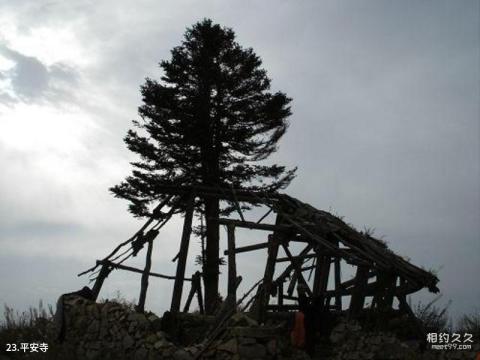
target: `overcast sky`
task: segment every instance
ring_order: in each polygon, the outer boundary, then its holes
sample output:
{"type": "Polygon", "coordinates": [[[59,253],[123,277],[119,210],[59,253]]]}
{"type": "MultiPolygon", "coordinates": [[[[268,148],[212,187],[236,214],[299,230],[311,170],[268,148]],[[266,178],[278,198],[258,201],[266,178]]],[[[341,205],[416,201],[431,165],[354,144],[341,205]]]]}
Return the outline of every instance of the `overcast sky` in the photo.
{"type": "MultiPolygon", "coordinates": [[[[42,300],[53,304],[61,293],[79,289],[89,281],[75,276],[137,230],[141,223],[128,215],[126,202],[112,197],[107,188],[120,182],[130,171],[129,161],[135,160],[122,141],[140,104],[139,87],[147,76],[157,78],[161,75],[157,62],[170,56],[169,50],[180,43],[186,27],[206,17],[235,30],[239,44],[255,49],[272,80],[273,89],[285,91],[293,100],[290,128],[271,161],[298,167],[298,175],[286,192],[321,209],[336,212],[358,228],[374,227],[394,251],[410,258],[413,263],[438,272],[443,303],[452,300],[451,311],[454,315],[479,309],[480,237],[480,48],[480,1],[208,1],[14,1],[0,0],[0,301],[21,310],[42,300]]],[[[160,235],[154,249],[153,271],[174,274],[174,265],[170,260],[178,250],[180,223],[177,218],[160,235]]],[[[119,290],[129,299],[138,298],[139,276],[116,272],[109,277],[100,296],[109,297],[119,290]]],[[[152,280],[146,307],[159,312],[168,308],[171,282],[152,280]]],[[[265,252],[239,259],[240,267],[250,277],[243,282],[247,287],[261,275],[265,252]]],[[[433,297],[423,292],[412,299],[427,301],[433,297]]],[[[141,258],[132,263],[142,267],[141,258]]]]}

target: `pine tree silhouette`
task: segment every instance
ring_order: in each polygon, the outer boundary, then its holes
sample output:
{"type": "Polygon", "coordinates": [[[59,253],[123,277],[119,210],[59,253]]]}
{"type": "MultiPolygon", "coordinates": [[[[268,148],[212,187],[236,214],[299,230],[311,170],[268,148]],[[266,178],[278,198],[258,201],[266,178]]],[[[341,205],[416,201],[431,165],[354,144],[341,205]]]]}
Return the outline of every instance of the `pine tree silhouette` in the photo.
{"type": "MultiPolygon", "coordinates": [[[[136,216],[149,216],[149,203],[166,198],[159,188],[164,184],[181,185],[201,184],[209,186],[230,187],[252,190],[274,191],[287,186],[295,175],[296,168],[290,169],[277,165],[265,165],[262,161],[277,150],[277,143],[284,134],[288,126],[287,119],[291,113],[289,105],[291,99],[281,92],[269,93],[270,81],[265,70],[261,68],[261,59],[249,48],[242,48],[235,40],[235,34],[232,30],[213,23],[210,19],[205,19],[187,29],[182,43],[171,51],[171,60],[159,63],[164,72],[160,82],[147,78],[141,89],[143,103],[139,108],[139,114],[143,121],[132,121],[139,131],[129,130],[124,140],[130,150],[140,155],[140,161],[132,163],[134,169],[124,182],[110,189],[116,197],[130,200],[129,210],[136,216]]],[[[214,219],[232,210],[232,206],[221,209],[218,199],[206,198],[197,200],[195,208],[204,215],[206,228],[206,247],[204,268],[205,300],[208,314],[212,312],[218,296],[219,250],[219,225],[214,219]]]]}

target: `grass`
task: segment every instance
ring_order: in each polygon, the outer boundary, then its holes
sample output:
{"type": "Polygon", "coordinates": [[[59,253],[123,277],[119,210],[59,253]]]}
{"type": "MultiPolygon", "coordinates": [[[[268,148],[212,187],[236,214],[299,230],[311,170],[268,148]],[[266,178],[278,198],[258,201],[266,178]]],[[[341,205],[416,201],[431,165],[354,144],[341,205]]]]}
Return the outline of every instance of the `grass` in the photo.
{"type": "Polygon", "coordinates": [[[5,304],[4,307],[4,319],[0,324],[0,346],[2,346],[1,353],[7,354],[12,359],[22,358],[49,359],[58,359],[58,345],[55,341],[56,334],[53,325],[54,310],[52,305],[45,307],[43,301],[39,301],[38,307],[31,307],[27,310],[22,312],[17,311],[5,304]],[[22,343],[38,343],[36,344],[44,343],[48,344],[48,350],[44,353],[30,353],[30,350],[14,352],[6,352],[7,344],[15,344],[18,349],[22,343]]]}
{"type": "Polygon", "coordinates": [[[452,322],[448,313],[448,309],[451,304],[451,300],[445,306],[441,307],[435,305],[441,297],[441,294],[431,301],[426,304],[420,301],[416,305],[412,307],[413,312],[423,325],[427,333],[434,332],[438,333],[441,332],[449,332],[453,331],[453,327],[452,322]]]}
{"type": "Polygon", "coordinates": [[[416,316],[422,323],[427,333],[432,332],[440,333],[443,332],[449,333],[472,334],[474,339],[478,340],[480,337],[480,311],[477,309],[468,314],[463,315],[459,318],[454,326],[448,312],[448,309],[451,304],[451,300],[444,306],[438,306],[434,304],[442,297],[438,296],[428,303],[425,304],[421,302],[417,303],[412,309],[416,316]]]}
{"type": "MultiPolygon", "coordinates": [[[[62,359],[62,345],[56,342],[56,333],[53,325],[54,309],[50,304],[46,308],[41,300],[37,307],[31,307],[27,310],[22,312],[15,311],[10,307],[4,304],[4,321],[0,322],[0,345],[3,347],[0,353],[5,353],[12,359],[26,358],[39,359],[62,359]],[[17,344],[18,347],[21,343],[40,343],[42,342],[48,343],[49,348],[47,353],[36,353],[30,354],[5,352],[6,344],[17,344]]],[[[427,303],[420,302],[411,307],[415,314],[423,324],[427,332],[468,333],[473,335],[473,339],[479,339],[480,335],[480,311],[476,310],[469,314],[463,315],[457,322],[454,328],[448,311],[451,301],[444,306],[439,306],[436,304],[440,296],[427,303]]],[[[135,305],[135,301],[128,301],[118,292],[114,298],[101,300],[100,302],[113,301],[133,310],[135,305]]]]}
{"type": "Polygon", "coordinates": [[[469,333],[473,335],[473,339],[477,339],[477,342],[480,337],[480,311],[477,309],[471,313],[462,316],[459,321],[457,327],[456,331],[463,334],[465,333],[469,333]]]}

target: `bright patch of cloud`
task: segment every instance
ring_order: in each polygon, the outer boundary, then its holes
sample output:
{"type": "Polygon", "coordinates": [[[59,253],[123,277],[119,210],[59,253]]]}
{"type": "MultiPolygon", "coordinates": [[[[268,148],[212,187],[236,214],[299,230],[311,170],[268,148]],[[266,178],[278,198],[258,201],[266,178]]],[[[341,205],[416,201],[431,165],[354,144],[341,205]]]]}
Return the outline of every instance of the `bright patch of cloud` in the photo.
{"type": "Polygon", "coordinates": [[[95,124],[82,114],[77,112],[66,112],[60,109],[46,106],[33,104],[31,105],[21,103],[12,108],[0,108],[0,142],[13,149],[44,154],[51,153],[62,155],[74,153],[79,153],[85,150],[82,140],[91,130],[96,128],[95,124]]]}
{"type": "Polygon", "coordinates": [[[19,52],[28,56],[36,58],[48,66],[60,62],[66,62],[80,66],[85,66],[92,63],[94,59],[90,56],[85,51],[76,37],[73,24],[62,24],[55,27],[35,26],[24,29],[20,31],[18,26],[14,25],[19,20],[10,13],[10,17],[3,16],[0,20],[0,32],[3,38],[3,43],[13,47],[19,52]]]}

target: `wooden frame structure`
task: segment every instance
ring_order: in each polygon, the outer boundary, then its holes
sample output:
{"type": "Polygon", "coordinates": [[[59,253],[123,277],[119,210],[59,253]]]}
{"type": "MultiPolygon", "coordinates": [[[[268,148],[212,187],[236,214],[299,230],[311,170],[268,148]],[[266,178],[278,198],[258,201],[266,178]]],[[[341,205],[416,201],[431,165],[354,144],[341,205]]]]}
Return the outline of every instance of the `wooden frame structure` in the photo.
{"type": "Polygon", "coordinates": [[[151,217],[133,237],[122,243],[111,253],[93,267],[78,275],[89,273],[95,274],[93,292],[97,297],[105,279],[113,268],[142,273],[141,288],[137,310],[143,312],[149,276],[175,280],[170,310],[175,313],[180,311],[185,280],[191,282],[192,286],[183,311],[187,311],[196,293],[200,310],[203,314],[203,303],[201,287],[201,273],[197,272],[190,278],[184,277],[191,233],[195,198],[214,197],[234,204],[240,219],[213,219],[227,228],[228,248],[225,253],[228,259],[228,298],[236,300],[236,291],[240,277],[237,276],[236,254],[263,249],[268,249],[263,278],[259,281],[256,293],[244,309],[252,303],[250,309],[258,319],[263,319],[267,311],[286,311],[299,308],[292,301],[299,300],[294,295],[295,288],[301,284],[308,297],[319,299],[324,309],[343,310],[344,297],[351,297],[348,309],[349,316],[355,317],[363,310],[366,296],[373,297],[371,307],[381,310],[391,309],[395,296],[404,312],[410,312],[405,296],[426,287],[432,292],[438,292],[436,276],[412,264],[394,253],[381,241],[367,234],[359,232],[332,214],[315,208],[292,197],[275,192],[270,193],[201,186],[171,186],[165,185],[158,188],[159,193],[168,194],[167,198],[155,208],[151,217]],[[186,209],[179,253],[174,259],[177,263],[175,276],[169,276],[151,272],[151,260],[153,243],[161,228],[179,208],[186,209]],[[237,246],[234,232],[237,227],[268,232],[267,242],[245,246],[237,246]],[[242,202],[266,206],[269,211],[257,221],[246,221],[240,206],[242,202]],[[143,270],[121,265],[130,257],[136,255],[147,244],[146,264],[143,270]],[[356,267],[355,278],[342,282],[341,274],[342,262],[356,267]],[[290,247],[293,242],[303,244],[303,249],[296,255],[290,247]],[[275,271],[278,263],[288,264],[276,278],[275,271]],[[274,224],[263,222],[271,213],[277,217],[274,224]],[[168,202],[175,204],[166,213],[161,211],[168,202]],[[306,272],[313,273],[313,285],[306,278],[306,272]],[[273,296],[277,296],[277,304],[269,303],[273,296]],[[328,289],[329,280],[334,284],[333,289],[328,289]],[[279,257],[280,250],[285,253],[286,257],[279,257]]]}

